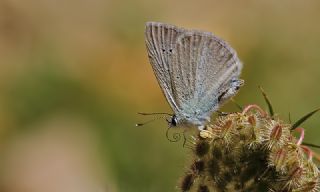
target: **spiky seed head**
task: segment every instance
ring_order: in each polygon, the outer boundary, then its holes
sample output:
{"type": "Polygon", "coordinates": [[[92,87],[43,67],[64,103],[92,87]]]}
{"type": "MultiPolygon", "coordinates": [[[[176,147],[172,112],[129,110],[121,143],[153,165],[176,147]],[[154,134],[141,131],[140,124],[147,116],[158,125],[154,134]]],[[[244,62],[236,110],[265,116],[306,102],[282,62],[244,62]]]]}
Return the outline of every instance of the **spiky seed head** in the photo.
{"type": "Polygon", "coordinates": [[[199,157],[201,157],[207,154],[210,148],[209,142],[203,139],[200,139],[198,143],[196,143],[195,150],[196,155],[199,157]]]}
{"type": "Polygon", "coordinates": [[[269,150],[273,148],[280,148],[284,146],[288,141],[288,139],[290,135],[290,127],[280,121],[270,120],[271,121],[267,122],[265,129],[262,129],[262,140],[264,144],[265,142],[265,147],[269,150]]]}
{"type": "Polygon", "coordinates": [[[196,161],[192,164],[191,168],[193,172],[193,173],[198,174],[200,174],[204,171],[205,167],[205,162],[202,160],[198,160],[196,161]]]}
{"type": "Polygon", "coordinates": [[[195,179],[195,175],[191,174],[193,173],[188,173],[187,176],[186,174],[182,180],[181,185],[180,187],[183,192],[186,192],[190,190],[193,184],[195,179]]]}
{"type": "Polygon", "coordinates": [[[207,125],[205,130],[201,131],[199,137],[195,139],[196,144],[194,150],[196,156],[189,170],[183,179],[181,185],[181,191],[186,191],[190,190],[194,183],[197,183],[195,190],[200,191],[233,191],[267,191],[306,192],[316,192],[319,188],[319,180],[320,174],[318,169],[312,160],[312,154],[306,147],[301,145],[302,136],[297,139],[292,134],[290,130],[291,126],[278,119],[269,116],[258,106],[252,105],[245,108],[242,113],[234,113],[219,117],[213,124],[207,125]]]}
{"type": "Polygon", "coordinates": [[[198,190],[198,192],[210,192],[208,186],[204,185],[199,185],[198,190]]]}

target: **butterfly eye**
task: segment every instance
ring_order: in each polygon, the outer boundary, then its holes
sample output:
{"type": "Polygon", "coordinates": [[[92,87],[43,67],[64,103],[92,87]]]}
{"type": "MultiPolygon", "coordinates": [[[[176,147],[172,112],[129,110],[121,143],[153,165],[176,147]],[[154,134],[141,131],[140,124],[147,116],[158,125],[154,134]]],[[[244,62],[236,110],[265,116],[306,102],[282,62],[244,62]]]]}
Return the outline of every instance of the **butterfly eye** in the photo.
{"type": "Polygon", "coordinates": [[[177,122],[178,124],[176,116],[174,115],[173,114],[171,121],[171,125],[173,126],[177,126],[177,122]]]}

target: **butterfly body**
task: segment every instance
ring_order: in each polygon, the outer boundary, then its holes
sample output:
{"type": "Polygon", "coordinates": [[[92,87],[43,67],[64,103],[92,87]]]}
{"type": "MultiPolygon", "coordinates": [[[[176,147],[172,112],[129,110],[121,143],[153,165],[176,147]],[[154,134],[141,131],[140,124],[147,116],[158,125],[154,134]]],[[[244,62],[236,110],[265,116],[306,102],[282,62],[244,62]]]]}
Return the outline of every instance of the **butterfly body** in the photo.
{"type": "Polygon", "coordinates": [[[243,82],[239,77],[241,71],[242,65],[235,52],[226,42],[211,33],[181,28],[172,25],[154,22],[147,22],[146,27],[145,36],[147,49],[149,58],[156,77],[163,92],[174,113],[170,122],[172,126],[178,125],[189,126],[196,126],[200,128],[207,124],[210,120],[211,114],[215,111],[226,101],[237,93],[238,89],[242,86],[243,82]]]}

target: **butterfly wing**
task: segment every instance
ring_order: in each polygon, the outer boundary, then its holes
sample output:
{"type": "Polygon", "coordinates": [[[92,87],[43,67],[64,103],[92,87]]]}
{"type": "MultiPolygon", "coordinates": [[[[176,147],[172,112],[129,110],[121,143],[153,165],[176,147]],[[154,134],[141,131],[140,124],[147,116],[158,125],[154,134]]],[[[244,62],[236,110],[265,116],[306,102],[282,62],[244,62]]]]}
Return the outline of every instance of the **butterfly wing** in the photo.
{"type": "Polygon", "coordinates": [[[176,114],[180,110],[180,106],[181,102],[179,102],[178,96],[176,93],[176,87],[175,83],[173,79],[172,71],[173,63],[172,57],[172,53],[176,45],[177,39],[180,35],[184,33],[184,30],[171,25],[153,22],[146,23],[145,36],[145,40],[149,59],[153,69],[154,73],[163,92],[168,102],[176,114]]]}
{"type": "Polygon", "coordinates": [[[184,102],[183,111],[190,116],[196,114],[200,118],[205,118],[210,116],[213,111],[217,110],[220,104],[219,96],[220,96],[230,89],[233,81],[238,80],[241,71],[242,65],[235,51],[224,41],[211,33],[192,30],[186,32],[177,39],[176,54],[175,54],[172,63],[182,67],[174,67],[175,70],[173,74],[182,74],[182,82],[178,83],[176,80],[174,84],[181,84],[177,86],[187,87],[187,89],[183,89],[178,93],[179,97],[188,96],[187,101],[184,102]]]}

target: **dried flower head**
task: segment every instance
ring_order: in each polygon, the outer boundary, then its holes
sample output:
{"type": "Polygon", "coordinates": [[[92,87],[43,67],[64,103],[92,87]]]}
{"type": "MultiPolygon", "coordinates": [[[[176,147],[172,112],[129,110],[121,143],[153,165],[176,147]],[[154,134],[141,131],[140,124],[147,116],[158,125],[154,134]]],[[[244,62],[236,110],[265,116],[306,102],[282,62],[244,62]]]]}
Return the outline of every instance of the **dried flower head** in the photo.
{"type": "Polygon", "coordinates": [[[242,112],[234,113],[218,117],[214,123],[207,126],[205,130],[201,131],[195,141],[194,150],[195,154],[193,162],[189,170],[185,176],[181,185],[182,191],[253,191],[273,191],[296,192],[315,192],[319,190],[320,174],[318,168],[312,160],[313,152],[307,147],[303,145],[304,132],[303,128],[296,126],[293,130],[291,125],[275,118],[271,109],[272,115],[269,115],[257,105],[248,105],[242,112]],[[301,135],[297,138],[292,135],[295,130],[301,135]]]}

